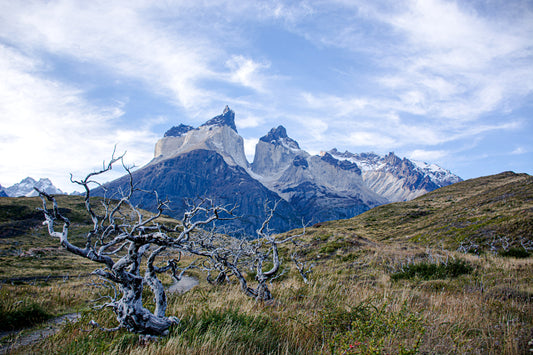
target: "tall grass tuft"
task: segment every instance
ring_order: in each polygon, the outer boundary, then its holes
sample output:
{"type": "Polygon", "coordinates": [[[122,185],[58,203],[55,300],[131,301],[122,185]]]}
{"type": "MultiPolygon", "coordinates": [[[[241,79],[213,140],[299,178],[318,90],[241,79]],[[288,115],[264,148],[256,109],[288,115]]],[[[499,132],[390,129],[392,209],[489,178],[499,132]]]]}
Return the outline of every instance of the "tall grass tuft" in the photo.
{"type": "Polygon", "coordinates": [[[205,344],[218,344],[223,348],[227,347],[227,351],[231,350],[230,344],[237,344],[249,350],[249,353],[271,354],[276,352],[280,343],[280,331],[277,325],[270,318],[259,313],[252,315],[241,312],[238,309],[232,308],[221,310],[208,310],[181,320],[180,324],[174,329],[171,336],[179,337],[190,346],[197,347],[205,346],[205,344]]]}

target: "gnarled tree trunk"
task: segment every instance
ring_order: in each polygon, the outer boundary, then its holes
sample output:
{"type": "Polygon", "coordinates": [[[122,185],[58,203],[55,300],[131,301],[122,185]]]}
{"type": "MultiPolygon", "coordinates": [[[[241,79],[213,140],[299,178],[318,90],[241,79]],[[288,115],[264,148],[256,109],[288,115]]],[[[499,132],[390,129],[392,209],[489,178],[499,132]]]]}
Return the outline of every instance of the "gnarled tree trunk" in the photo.
{"type": "Polygon", "coordinates": [[[131,196],[136,191],[131,172],[123,163],[122,156],[117,158],[113,156],[111,162],[100,171],[89,174],[84,180],[74,181],[85,189],[85,207],[93,223],[93,229],[87,233],[84,247],[79,247],[68,241],[70,221],[60,213],[55,198],[37,189],[42,200],[45,223],[51,236],[59,238],[61,245],[70,252],[104,265],[93,273],[110,282],[119,291],[114,297],[104,296],[110,300],[104,306],[113,309],[120,328],[125,328],[129,331],[149,335],[166,335],[170,326],[179,322],[178,317],[166,316],[167,302],[165,290],[157,275],[168,271],[177,281],[190,267],[198,267],[193,263],[184,268],[178,267],[179,258],[184,253],[192,254],[203,260],[201,264],[208,272],[208,280],[212,281],[209,273],[214,270],[219,274],[213,283],[221,283],[233,276],[237,278],[244,293],[253,298],[263,301],[273,299],[267,283],[279,276],[280,262],[277,245],[294,239],[297,235],[279,241],[266,232],[275,208],[271,209],[271,213],[258,232],[259,239],[250,241],[225,238],[215,233],[213,221],[233,218],[233,211],[213,204],[209,199],[202,200],[185,213],[183,219],[171,227],[160,224],[158,220],[168,201],[161,201],[154,192],[157,203],[157,213],[148,215],[130,202],[131,196]],[[130,178],[130,190],[113,201],[105,197],[99,200],[101,207],[99,211],[93,210],[90,184],[95,183],[94,178],[110,170],[117,161],[121,161],[130,178]],[[152,313],[143,304],[143,286],[149,286],[154,298],[155,309],[152,313]],[[165,266],[159,267],[155,265],[156,260],[166,248],[173,250],[178,259],[168,259],[165,266]],[[257,284],[255,288],[249,286],[241,269],[255,267],[257,284]],[[268,260],[274,264],[270,270],[263,272],[263,263],[268,260]],[[55,229],[58,222],[63,224],[61,231],[55,229]],[[53,204],[51,209],[47,209],[47,201],[53,204]],[[145,272],[141,275],[143,262],[145,272]]]}

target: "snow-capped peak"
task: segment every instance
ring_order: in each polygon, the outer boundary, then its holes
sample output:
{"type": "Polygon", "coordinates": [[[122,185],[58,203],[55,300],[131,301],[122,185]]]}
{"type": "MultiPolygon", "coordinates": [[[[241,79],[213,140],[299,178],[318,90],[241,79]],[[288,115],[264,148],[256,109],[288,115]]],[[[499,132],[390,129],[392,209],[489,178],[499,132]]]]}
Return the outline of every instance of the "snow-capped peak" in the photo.
{"type": "Polygon", "coordinates": [[[37,181],[31,177],[27,177],[20,182],[2,190],[10,197],[19,197],[23,196],[28,197],[36,196],[38,195],[34,188],[35,186],[42,191],[51,194],[64,194],[61,190],[55,187],[51,181],[47,178],[42,178],[37,181]]]}
{"type": "Polygon", "coordinates": [[[334,149],[329,152],[333,158],[340,160],[346,160],[356,164],[361,169],[363,178],[366,184],[375,191],[393,201],[398,201],[411,199],[440,187],[461,181],[463,180],[449,171],[435,164],[430,164],[423,162],[418,162],[412,161],[406,158],[402,159],[392,152],[384,156],[381,156],[374,153],[366,153],[354,154],[347,151],[342,153],[334,149]]]}
{"type": "Polygon", "coordinates": [[[412,160],[418,169],[433,180],[442,183],[446,183],[446,185],[454,183],[461,181],[461,178],[447,170],[433,163],[429,163],[421,161],[412,160]]]}
{"type": "Polygon", "coordinates": [[[356,154],[346,151],[343,154],[334,148],[328,152],[330,155],[339,160],[346,160],[357,165],[363,172],[368,171],[372,171],[379,170],[385,166],[384,158],[372,152],[356,154]]]}

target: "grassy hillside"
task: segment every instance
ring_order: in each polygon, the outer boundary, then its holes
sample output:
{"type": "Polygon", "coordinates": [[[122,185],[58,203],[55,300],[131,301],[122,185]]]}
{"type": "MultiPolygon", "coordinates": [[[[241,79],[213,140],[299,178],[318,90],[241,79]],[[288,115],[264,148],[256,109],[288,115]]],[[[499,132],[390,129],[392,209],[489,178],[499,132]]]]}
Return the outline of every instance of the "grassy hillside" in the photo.
{"type": "MultiPolygon", "coordinates": [[[[470,180],[440,189],[412,201],[381,206],[349,220],[327,222],[309,228],[298,246],[283,247],[286,273],[272,284],[273,302],[259,303],[243,295],[236,283],[213,287],[204,282],[187,293],[169,295],[168,313],[179,317],[181,322],[169,336],[154,342],[145,342],[137,336],[121,331],[110,333],[91,328],[88,321],[95,319],[104,326],[116,326],[112,312],[92,310],[86,306],[99,294],[97,289],[84,285],[83,280],[53,280],[34,282],[5,283],[0,290],[2,309],[12,312],[21,304],[35,303],[51,315],[83,309],[81,320],[64,328],[61,332],[36,344],[14,349],[13,353],[49,353],[76,354],[99,353],[144,354],[366,354],[464,354],[525,354],[533,344],[533,256],[517,258],[493,253],[487,248],[478,254],[457,252],[457,247],[466,240],[486,245],[494,238],[506,238],[510,241],[531,240],[533,203],[532,178],[524,174],[503,173],[498,175],[470,180]],[[294,268],[289,269],[289,254],[297,248],[303,260],[314,264],[309,285],[303,282],[294,268]]],[[[32,248],[56,247],[55,242],[46,237],[37,217],[30,223],[37,200],[0,199],[1,226],[13,234],[23,215],[30,230],[2,238],[2,279],[17,273],[42,275],[41,267],[54,257],[47,252],[35,257],[18,256],[32,248]],[[20,259],[24,259],[24,272],[10,267],[20,259]]],[[[69,267],[89,271],[95,268],[80,259],[68,256],[58,249],[53,271],[60,275],[69,267]]],[[[87,227],[77,197],[63,197],[59,206],[70,209],[80,231],[87,227]]]]}
{"type": "MultiPolygon", "coordinates": [[[[42,201],[37,197],[27,198],[23,197],[17,198],[0,197],[0,280],[7,280],[31,277],[39,277],[77,275],[90,272],[90,269],[86,269],[90,264],[64,251],[60,248],[58,240],[51,239],[42,224],[44,218],[43,213],[36,209],[42,208],[42,201]]],[[[58,196],[57,200],[62,212],[70,218],[72,225],[72,235],[78,236],[89,230],[91,221],[88,215],[84,213],[84,205],[83,198],[79,196],[58,196]]],[[[80,237],[74,240],[81,241],[80,237]]]]}
{"type": "Polygon", "coordinates": [[[438,189],[411,201],[394,203],[377,207],[363,214],[347,220],[329,222],[321,224],[319,230],[347,234],[352,234],[374,240],[394,243],[403,242],[414,242],[424,245],[457,248],[461,242],[469,240],[486,245],[494,238],[506,237],[515,242],[521,239],[533,240],[533,176],[506,172],[496,175],[468,180],[438,189]]]}

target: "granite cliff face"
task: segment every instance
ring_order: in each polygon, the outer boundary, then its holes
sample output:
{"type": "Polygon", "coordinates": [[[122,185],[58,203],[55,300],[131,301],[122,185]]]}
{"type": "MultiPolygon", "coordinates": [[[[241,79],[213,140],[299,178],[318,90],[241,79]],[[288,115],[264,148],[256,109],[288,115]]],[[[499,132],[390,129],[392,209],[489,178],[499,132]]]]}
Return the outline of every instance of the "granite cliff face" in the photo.
{"type": "MultiPolygon", "coordinates": [[[[180,218],[187,207],[184,201],[188,198],[209,197],[218,204],[238,206],[236,213],[243,217],[226,223],[231,230],[240,230],[253,235],[266,216],[264,206],[268,202],[280,201],[271,227],[278,232],[301,226],[302,219],[307,223],[352,217],[376,206],[390,202],[410,199],[437,188],[461,180],[456,176],[437,166],[401,159],[392,153],[382,157],[373,153],[353,154],[348,152],[340,153],[336,149],[313,156],[301,149],[298,143],[287,135],[286,129],[282,126],[274,128],[259,140],[252,165],[245,158],[243,139],[238,133],[235,123],[235,114],[227,105],[222,114],[211,119],[197,128],[181,124],[172,128],[156,143],[154,159],[144,167],[134,172],[133,177],[139,188],[148,191],[157,191],[161,198],[167,198],[171,201],[169,214],[180,218]]],[[[135,196],[133,202],[147,209],[155,209],[155,202],[152,194],[144,192],[135,196]]],[[[106,185],[112,190],[125,189],[128,185],[128,179],[124,177],[106,185]]]]}
{"type": "Polygon", "coordinates": [[[278,126],[277,128],[273,128],[268,134],[260,138],[259,142],[257,143],[254,158],[252,165],[252,171],[260,175],[273,176],[281,172],[291,165],[293,161],[297,156],[308,155],[307,153],[301,150],[297,142],[287,136],[286,129],[282,126],[278,126]]]}
{"type": "Polygon", "coordinates": [[[162,161],[179,155],[185,153],[200,149],[211,150],[215,151],[220,154],[229,165],[238,165],[246,168],[249,164],[245,156],[243,139],[237,132],[234,121],[235,113],[226,106],[222,115],[217,116],[197,128],[187,126],[182,124],[167,131],[164,137],[156,143],[153,163],[162,161]]]}
{"type": "Polygon", "coordinates": [[[376,194],[365,186],[361,176],[361,172],[356,164],[346,161],[337,160],[327,153],[321,156],[312,156],[299,148],[298,143],[287,136],[285,128],[279,126],[260,139],[257,145],[254,160],[251,166],[251,170],[256,178],[270,189],[278,194],[296,208],[307,221],[316,222],[333,219],[347,218],[363,212],[373,207],[387,202],[387,200],[376,194]]]}
{"type": "MultiPolygon", "coordinates": [[[[218,224],[224,225],[235,234],[240,234],[244,232],[253,236],[257,228],[267,216],[264,206],[266,202],[274,202],[280,200],[279,196],[254,179],[241,166],[228,164],[220,154],[213,150],[197,149],[164,160],[153,162],[145,167],[133,172],[133,178],[139,189],[146,191],[157,191],[160,198],[166,198],[170,199],[168,215],[180,218],[188,208],[186,200],[204,197],[209,197],[217,204],[231,207],[238,206],[234,213],[241,218],[218,224]]],[[[275,217],[270,226],[278,231],[282,231],[297,227],[297,212],[285,201],[281,201],[278,206],[275,217]]],[[[132,202],[149,210],[156,210],[156,202],[153,194],[149,192],[141,192],[134,195],[132,202]]],[[[127,190],[129,183],[129,177],[125,176],[106,185],[111,191],[127,190]]]]}

